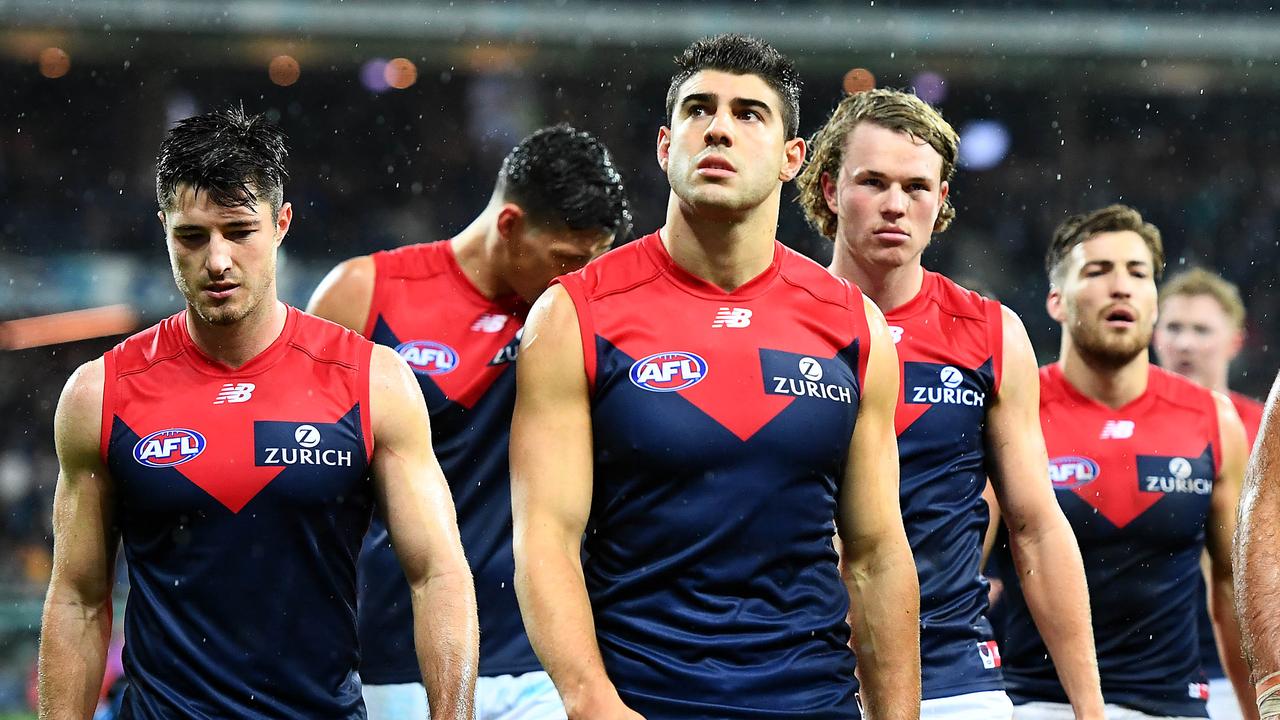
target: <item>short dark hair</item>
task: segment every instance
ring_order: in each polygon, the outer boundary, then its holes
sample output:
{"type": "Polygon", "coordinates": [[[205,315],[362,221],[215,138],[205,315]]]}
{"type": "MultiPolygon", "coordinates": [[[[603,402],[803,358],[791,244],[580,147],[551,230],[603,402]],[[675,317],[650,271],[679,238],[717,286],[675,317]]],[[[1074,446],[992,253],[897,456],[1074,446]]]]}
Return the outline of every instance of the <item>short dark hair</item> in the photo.
{"type": "Polygon", "coordinates": [[[157,160],[156,193],[161,210],[171,210],[179,185],[187,184],[197,191],[205,191],[213,202],[222,207],[253,206],[260,197],[269,204],[275,217],[283,203],[283,184],[289,178],[285,165],[289,155],[284,132],[262,114],[248,116],[242,106],[229,106],[223,109],[181,120],[171,128],[162,142],[157,160]]]}
{"type": "Polygon", "coordinates": [[[623,181],[606,147],[590,133],[576,129],[565,123],[538,130],[520,142],[505,158],[499,171],[496,191],[499,196],[518,205],[535,221],[558,223],[572,230],[602,229],[622,238],[631,232],[631,215],[623,181]]]}
{"type": "Polygon", "coordinates": [[[799,99],[802,82],[794,63],[770,44],[757,38],[731,33],[701,39],[693,43],[673,60],[680,69],[672,76],[666,100],[666,116],[668,123],[672,119],[680,87],[693,75],[704,70],[715,70],[740,75],[756,75],[778,94],[782,102],[781,110],[787,139],[797,138],[799,125],[799,99]]]}
{"type": "Polygon", "coordinates": [[[1145,221],[1137,209],[1121,204],[1114,204],[1088,213],[1069,216],[1055,230],[1046,258],[1045,264],[1051,283],[1058,284],[1065,259],[1073,247],[1084,242],[1101,233],[1129,231],[1136,233],[1143,239],[1152,256],[1154,279],[1159,280],[1163,273],[1165,263],[1164,252],[1160,231],[1152,224],[1145,221]]]}

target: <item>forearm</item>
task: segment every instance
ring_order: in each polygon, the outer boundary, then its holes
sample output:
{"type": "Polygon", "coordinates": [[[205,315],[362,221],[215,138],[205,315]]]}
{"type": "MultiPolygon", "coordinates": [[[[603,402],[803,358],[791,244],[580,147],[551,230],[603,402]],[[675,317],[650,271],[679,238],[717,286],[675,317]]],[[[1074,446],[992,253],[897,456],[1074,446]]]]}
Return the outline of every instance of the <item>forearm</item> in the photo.
{"type": "Polygon", "coordinates": [[[868,720],[913,720],[919,718],[920,708],[919,594],[915,564],[904,536],[900,542],[888,543],[873,551],[864,549],[857,557],[847,549],[845,555],[845,582],[850,595],[852,630],[862,690],[862,699],[868,720]]]}
{"type": "Polygon", "coordinates": [[[112,613],[110,600],[95,604],[87,604],[51,589],[44,607],[38,664],[39,672],[39,716],[41,720],[85,720],[93,716],[101,690],[111,629],[112,613]]]}
{"type": "Polygon", "coordinates": [[[1232,606],[1232,579],[1216,579],[1212,584],[1213,591],[1211,607],[1214,626],[1219,646],[1219,653],[1225,675],[1231,682],[1241,709],[1243,718],[1249,719],[1258,717],[1257,707],[1254,700],[1254,690],[1249,678],[1249,669],[1241,650],[1241,631],[1232,606]]]}
{"type": "Polygon", "coordinates": [[[470,720],[473,716],[474,693],[478,661],[478,623],[474,589],[470,572],[464,562],[458,567],[432,575],[413,589],[412,596],[417,655],[427,691],[431,716],[435,720],[470,720]]]}
{"type": "Polygon", "coordinates": [[[1041,530],[1010,530],[1010,545],[1014,562],[1028,607],[1055,665],[1059,679],[1078,717],[1103,717],[1104,710],[1091,621],[1089,597],[1079,547],[1069,526],[1064,519],[1041,530]]]}
{"type": "Polygon", "coordinates": [[[570,718],[589,718],[599,708],[621,703],[614,686],[607,675],[596,638],[594,622],[578,553],[554,543],[542,543],[526,540],[524,552],[517,551],[516,589],[526,631],[532,646],[563,699],[570,718]]]}
{"type": "Polygon", "coordinates": [[[1235,596],[1246,653],[1254,682],[1280,670],[1280,613],[1276,612],[1275,598],[1280,596],[1280,537],[1276,536],[1280,523],[1280,500],[1268,482],[1261,482],[1253,498],[1246,492],[1235,548],[1235,596]]]}

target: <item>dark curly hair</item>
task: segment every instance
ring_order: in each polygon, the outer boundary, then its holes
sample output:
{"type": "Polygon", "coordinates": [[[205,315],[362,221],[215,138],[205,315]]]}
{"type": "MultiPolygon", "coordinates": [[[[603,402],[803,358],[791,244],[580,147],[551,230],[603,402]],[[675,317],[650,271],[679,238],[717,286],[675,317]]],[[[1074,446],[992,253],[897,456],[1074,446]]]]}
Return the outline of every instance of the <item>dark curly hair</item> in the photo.
{"type": "Polygon", "coordinates": [[[501,197],[518,205],[535,221],[558,223],[572,230],[602,229],[624,239],[631,231],[631,215],[622,178],[605,146],[591,134],[563,124],[539,130],[522,140],[505,158],[499,172],[496,192],[501,197]]]}
{"type": "Polygon", "coordinates": [[[172,210],[178,186],[185,184],[198,191],[206,191],[213,202],[224,207],[253,206],[260,198],[268,202],[275,217],[283,203],[283,184],[289,178],[285,165],[289,155],[284,132],[263,115],[247,115],[242,106],[233,106],[181,120],[172,127],[162,142],[157,160],[156,193],[161,210],[172,210]]]}
{"type": "Polygon", "coordinates": [[[781,109],[786,139],[798,137],[799,119],[799,99],[802,82],[794,63],[770,44],[757,38],[731,33],[702,39],[695,42],[674,59],[679,69],[672,77],[666,99],[666,116],[668,123],[672,119],[680,87],[696,73],[705,70],[714,70],[740,75],[756,75],[778,94],[783,103],[781,109]]]}

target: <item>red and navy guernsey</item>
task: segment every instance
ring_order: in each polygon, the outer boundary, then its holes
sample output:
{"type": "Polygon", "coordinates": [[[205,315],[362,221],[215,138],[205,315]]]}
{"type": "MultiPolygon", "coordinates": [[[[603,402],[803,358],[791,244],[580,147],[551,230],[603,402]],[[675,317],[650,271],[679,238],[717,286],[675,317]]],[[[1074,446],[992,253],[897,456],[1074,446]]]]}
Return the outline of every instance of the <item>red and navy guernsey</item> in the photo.
{"type": "MultiPolygon", "coordinates": [[[[1200,564],[1214,480],[1221,465],[1217,408],[1209,390],[1151,365],[1146,392],[1125,406],[1114,410],[1084,396],[1067,381],[1057,363],[1041,368],[1041,422],[1050,458],[1050,477],[1058,500],[1078,539],[1086,573],[1103,695],[1106,701],[1157,716],[1206,717],[1207,686],[1201,673],[1196,619],[1197,595],[1203,595],[1200,564]]],[[[1008,602],[1007,640],[1004,644],[1009,691],[1015,702],[1067,702],[1043,642],[1032,623],[1014,573],[1005,573],[1008,602]]]]}
{"type": "Polygon", "coordinates": [[[283,332],[265,351],[234,371],[205,356],[191,341],[181,312],[126,340],[105,355],[101,452],[115,485],[116,511],[131,583],[125,616],[124,665],[130,684],[123,703],[125,718],[363,718],[355,618],[357,554],[373,510],[368,468],[372,445],[368,408],[371,343],[334,324],[288,307],[283,332]]]}
{"type": "Polygon", "coordinates": [[[922,698],[930,699],[1003,689],[1000,654],[987,616],[987,582],[980,571],[982,539],[988,523],[988,506],[981,496],[987,482],[986,417],[999,389],[1003,358],[1001,304],[961,287],[944,276],[925,270],[921,289],[912,300],[885,314],[901,363],[902,392],[895,416],[901,470],[900,495],[904,524],[916,563],[920,587],[922,698]]]}
{"type": "MultiPolygon", "coordinates": [[[[479,611],[481,676],[514,675],[541,669],[525,633],[515,594],[508,447],[515,392],[515,360],[528,305],[517,296],[488,299],[469,281],[455,259],[451,240],[411,246],[374,254],[376,277],[372,302],[364,334],[375,342],[395,348],[414,370],[430,413],[434,450],[449,483],[456,509],[462,544],[473,574],[479,611]]],[[[422,682],[415,653],[410,592],[381,518],[376,513],[360,559],[359,629],[362,649],[361,678],[370,685],[422,682]]]]}
{"type": "Polygon", "coordinates": [[[625,703],[650,718],[856,718],[853,654],[848,647],[848,596],[839,574],[831,536],[869,350],[867,322],[859,291],[809,260],[775,242],[773,263],[761,274],[729,294],[675,265],[656,233],[608,253],[580,271],[558,279],[574,302],[581,331],[593,421],[594,491],[585,542],[584,574],[605,666],[625,703]]]}

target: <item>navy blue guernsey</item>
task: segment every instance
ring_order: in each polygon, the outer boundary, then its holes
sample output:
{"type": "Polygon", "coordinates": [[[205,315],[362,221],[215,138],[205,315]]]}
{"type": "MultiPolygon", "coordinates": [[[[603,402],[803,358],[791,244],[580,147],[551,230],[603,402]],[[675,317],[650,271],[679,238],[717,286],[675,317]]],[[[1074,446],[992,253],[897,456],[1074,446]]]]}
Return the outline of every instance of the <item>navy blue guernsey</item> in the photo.
{"type": "Polygon", "coordinates": [[[625,703],[648,718],[856,718],[853,654],[848,647],[848,593],[839,575],[833,543],[834,520],[869,347],[861,294],[811,262],[776,243],[774,262],[765,272],[730,294],[689,274],[673,263],[656,233],[604,255],[581,271],[559,279],[575,303],[592,397],[594,491],[585,544],[584,572],[604,664],[625,703]]]}
{"type": "MultiPolygon", "coordinates": [[[[1197,601],[1204,593],[1200,563],[1213,485],[1220,464],[1217,410],[1210,391],[1152,365],[1145,394],[1114,411],[1088,398],[1072,387],[1056,364],[1041,369],[1041,422],[1050,458],[1050,476],[1058,500],[1078,539],[1086,573],[1103,695],[1106,701],[1154,715],[1206,717],[1207,684],[1200,667],[1197,601]]],[[[1004,643],[1009,691],[1016,704],[1034,701],[1067,702],[1053,665],[1029,616],[1015,573],[1004,572],[1008,613],[1004,643]]]]}
{"type": "MultiPolygon", "coordinates": [[[[479,611],[481,676],[519,674],[541,669],[525,634],[515,595],[508,447],[515,392],[514,362],[527,305],[515,297],[488,299],[471,284],[455,260],[450,240],[375,253],[376,281],[365,334],[375,342],[395,348],[415,372],[431,417],[433,447],[452,491],[462,544],[473,574],[479,611]]],[[[361,677],[368,684],[422,682],[414,644],[410,592],[380,515],[376,513],[360,557],[359,629],[362,650],[361,677]]]]}
{"type": "Polygon", "coordinates": [[[204,356],[188,338],[182,312],[123,342],[105,356],[102,453],[115,487],[116,515],[128,566],[130,590],[125,613],[124,667],[129,683],[121,710],[124,718],[364,719],[365,714],[357,671],[358,653],[355,619],[357,553],[372,510],[368,465],[372,449],[368,402],[370,342],[338,326],[290,308],[282,335],[267,349],[240,368],[232,370],[204,356]]]}
{"type": "Polygon", "coordinates": [[[931,699],[1003,688],[1000,655],[987,613],[987,585],[980,568],[983,536],[989,521],[988,506],[981,496],[987,481],[985,439],[986,415],[998,392],[1002,358],[1001,305],[959,286],[940,274],[925,271],[922,287],[916,297],[885,315],[902,365],[902,393],[895,417],[901,468],[900,493],[904,524],[917,566],[920,586],[922,698],[931,699]]]}

